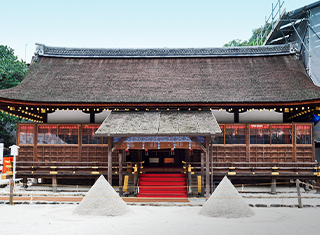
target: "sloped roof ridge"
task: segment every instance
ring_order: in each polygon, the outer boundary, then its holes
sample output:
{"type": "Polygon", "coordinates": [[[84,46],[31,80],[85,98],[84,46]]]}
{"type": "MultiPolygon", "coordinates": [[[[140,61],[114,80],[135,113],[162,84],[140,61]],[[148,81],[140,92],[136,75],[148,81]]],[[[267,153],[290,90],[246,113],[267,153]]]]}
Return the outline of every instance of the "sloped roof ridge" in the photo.
{"type": "Polygon", "coordinates": [[[176,57],[217,57],[240,56],[262,56],[269,55],[290,54],[295,53],[295,46],[291,44],[278,45],[258,46],[234,47],[210,48],[145,48],[141,49],[119,48],[79,48],[57,47],[47,46],[43,44],[37,44],[36,54],[37,56],[60,57],[69,57],[92,58],[133,58],[176,57]]]}

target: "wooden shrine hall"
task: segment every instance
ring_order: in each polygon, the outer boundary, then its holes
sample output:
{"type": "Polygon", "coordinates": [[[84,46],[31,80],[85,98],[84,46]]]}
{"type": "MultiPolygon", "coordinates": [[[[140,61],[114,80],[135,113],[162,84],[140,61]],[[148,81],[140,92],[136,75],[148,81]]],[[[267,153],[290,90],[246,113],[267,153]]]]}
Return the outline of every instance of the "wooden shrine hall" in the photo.
{"type": "Polygon", "coordinates": [[[28,120],[17,125],[17,143],[20,147],[17,159],[17,177],[22,177],[26,183],[27,178],[40,178],[56,187],[57,183],[76,183],[91,184],[102,173],[114,187],[118,187],[121,195],[135,195],[139,197],[186,197],[194,195],[208,196],[214,189],[215,184],[227,174],[233,182],[250,183],[263,183],[288,182],[295,179],[320,183],[319,157],[315,155],[314,117],[318,116],[320,109],[320,88],[314,85],[307,75],[295,44],[255,47],[219,48],[143,49],[104,49],[51,47],[39,44],[26,78],[18,86],[0,91],[0,111],[28,120]]]}

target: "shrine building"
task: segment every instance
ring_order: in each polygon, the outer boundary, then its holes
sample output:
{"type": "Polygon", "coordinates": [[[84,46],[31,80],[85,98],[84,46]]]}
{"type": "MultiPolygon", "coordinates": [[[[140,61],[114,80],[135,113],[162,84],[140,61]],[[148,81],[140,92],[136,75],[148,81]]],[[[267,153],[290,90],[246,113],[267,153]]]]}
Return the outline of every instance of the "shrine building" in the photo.
{"type": "Polygon", "coordinates": [[[297,44],[272,45],[255,47],[154,49],[102,49],[53,47],[39,44],[26,77],[18,86],[0,91],[0,111],[31,121],[17,125],[17,144],[20,148],[17,160],[17,177],[22,177],[26,183],[27,178],[40,178],[56,187],[59,182],[92,182],[101,174],[107,176],[109,183],[118,188],[120,194],[134,195],[138,197],[186,197],[194,195],[209,196],[216,184],[226,174],[235,182],[268,182],[274,187],[277,182],[289,182],[296,179],[320,183],[320,170],[315,152],[313,117],[318,116],[320,109],[320,89],[309,78],[297,51],[297,44]]]}

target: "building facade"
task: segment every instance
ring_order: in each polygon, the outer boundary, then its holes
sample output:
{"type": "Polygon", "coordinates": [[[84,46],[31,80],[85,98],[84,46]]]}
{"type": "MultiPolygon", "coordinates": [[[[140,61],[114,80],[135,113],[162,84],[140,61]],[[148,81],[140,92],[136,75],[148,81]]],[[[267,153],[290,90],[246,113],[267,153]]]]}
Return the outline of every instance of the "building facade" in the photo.
{"type": "Polygon", "coordinates": [[[306,73],[295,44],[285,44],[272,46],[228,48],[146,49],[102,49],[62,48],[39,45],[27,76],[21,84],[13,88],[0,91],[0,110],[34,122],[18,124],[17,143],[20,147],[17,165],[17,175],[24,178],[31,177],[49,179],[55,184],[60,180],[71,179],[83,180],[94,179],[100,174],[108,175],[108,181],[119,188],[120,193],[133,193],[142,196],[183,196],[193,194],[209,195],[217,181],[227,174],[235,181],[264,182],[287,181],[291,179],[315,180],[319,183],[319,169],[314,152],[314,127],[308,118],[320,111],[320,89],[312,83],[306,73]],[[138,192],[137,188],[144,178],[153,174],[153,182],[162,173],[183,173],[185,181],[181,186],[184,192],[142,190],[138,192]]]}

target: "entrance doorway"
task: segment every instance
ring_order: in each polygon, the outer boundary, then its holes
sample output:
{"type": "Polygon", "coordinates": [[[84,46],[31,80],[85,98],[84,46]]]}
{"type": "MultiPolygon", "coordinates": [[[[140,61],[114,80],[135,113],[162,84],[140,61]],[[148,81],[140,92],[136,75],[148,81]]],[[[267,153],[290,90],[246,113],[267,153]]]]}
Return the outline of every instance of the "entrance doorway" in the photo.
{"type": "Polygon", "coordinates": [[[183,166],[182,161],[185,161],[185,150],[181,149],[176,149],[172,152],[171,149],[162,149],[160,150],[149,150],[144,152],[143,161],[145,162],[143,166],[152,167],[181,167],[183,166]]]}

